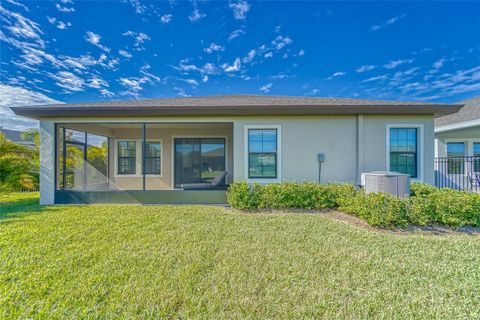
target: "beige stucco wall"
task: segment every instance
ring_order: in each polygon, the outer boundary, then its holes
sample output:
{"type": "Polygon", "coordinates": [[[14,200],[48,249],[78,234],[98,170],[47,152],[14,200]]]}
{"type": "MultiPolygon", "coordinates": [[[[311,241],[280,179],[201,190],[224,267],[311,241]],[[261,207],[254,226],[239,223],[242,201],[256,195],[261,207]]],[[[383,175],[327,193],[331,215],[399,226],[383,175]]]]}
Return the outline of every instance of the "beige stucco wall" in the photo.
{"type": "MultiPolygon", "coordinates": [[[[313,117],[214,117],[206,119],[198,118],[100,118],[60,118],[44,119],[40,122],[41,136],[41,200],[43,204],[54,203],[54,123],[74,123],[83,122],[93,125],[108,122],[130,122],[194,123],[207,122],[232,123],[233,129],[223,129],[215,128],[210,131],[203,129],[172,129],[159,131],[157,136],[147,133],[147,139],[161,139],[163,143],[163,154],[162,177],[153,177],[147,179],[147,188],[171,187],[172,136],[227,136],[227,170],[234,173],[229,176],[229,181],[247,179],[245,167],[245,131],[247,126],[278,126],[281,132],[280,143],[280,174],[282,180],[299,181],[318,181],[318,153],[325,153],[325,161],[322,165],[322,182],[332,181],[345,182],[358,182],[360,173],[377,170],[385,170],[387,166],[387,126],[396,124],[422,126],[423,140],[421,144],[423,162],[420,168],[424,182],[434,183],[433,163],[434,151],[434,137],[433,116],[317,116],[313,117]]],[[[116,177],[115,183],[120,186],[135,184],[141,190],[141,179],[131,180],[116,177]]],[[[117,132],[110,132],[115,138],[133,138],[124,129],[117,132]]],[[[115,170],[110,167],[113,178],[115,170]]],[[[115,158],[110,165],[115,165],[115,158]]]]}

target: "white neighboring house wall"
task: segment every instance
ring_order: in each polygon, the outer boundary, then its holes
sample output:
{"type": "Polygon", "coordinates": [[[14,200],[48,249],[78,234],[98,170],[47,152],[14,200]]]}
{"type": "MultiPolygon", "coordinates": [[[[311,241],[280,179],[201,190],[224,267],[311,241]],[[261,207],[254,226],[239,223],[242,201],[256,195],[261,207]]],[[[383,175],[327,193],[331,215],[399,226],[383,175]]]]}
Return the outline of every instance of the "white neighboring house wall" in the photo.
{"type": "Polygon", "coordinates": [[[424,182],[433,184],[434,180],[433,164],[434,152],[434,133],[433,116],[381,116],[334,116],[248,117],[212,117],[208,118],[192,117],[176,117],[123,118],[117,117],[107,118],[103,117],[91,118],[60,118],[44,119],[40,120],[41,142],[40,192],[42,204],[53,204],[55,189],[54,182],[54,156],[55,152],[54,139],[54,123],[71,123],[88,122],[89,124],[111,122],[139,123],[146,122],[184,123],[189,122],[233,122],[233,179],[236,181],[248,179],[245,162],[247,158],[246,150],[245,131],[249,126],[270,128],[274,126],[279,129],[280,144],[279,176],[282,181],[318,181],[319,166],[318,157],[319,152],[325,154],[325,160],[322,164],[321,182],[359,182],[360,173],[388,169],[387,156],[387,127],[403,126],[410,125],[423,128],[423,140],[419,144],[420,148],[419,152],[423,153],[423,164],[419,162],[418,167],[424,182]]]}
{"type": "Polygon", "coordinates": [[[473,156],[473,143],[480,143],[480,120],[478,120],[478,125],[474,126],[462,126],[456,125],[454,128],[453,126],[437,127],[435,129],[435,157],[447,157],[447,144],[450,142],[463,142],[465,145],[465,156],[473,156]]]}

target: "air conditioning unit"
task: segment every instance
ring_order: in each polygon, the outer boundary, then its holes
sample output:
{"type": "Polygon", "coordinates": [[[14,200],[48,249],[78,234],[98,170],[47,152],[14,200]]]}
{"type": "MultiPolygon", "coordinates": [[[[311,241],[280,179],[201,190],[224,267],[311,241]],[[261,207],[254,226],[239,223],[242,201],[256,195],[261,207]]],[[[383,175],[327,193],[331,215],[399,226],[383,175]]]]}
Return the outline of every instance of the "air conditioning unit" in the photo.
{"type": "Polygon", "coordinates": [[[379,171],[374,171],[376,172],[364,173],[362,175],[362,181],[364,185],[366,193],[379,192],[389,193],[396,196],[401,197],[408,197],[410,194],[410,175],[398,173],[399,172],[379,171]]]}

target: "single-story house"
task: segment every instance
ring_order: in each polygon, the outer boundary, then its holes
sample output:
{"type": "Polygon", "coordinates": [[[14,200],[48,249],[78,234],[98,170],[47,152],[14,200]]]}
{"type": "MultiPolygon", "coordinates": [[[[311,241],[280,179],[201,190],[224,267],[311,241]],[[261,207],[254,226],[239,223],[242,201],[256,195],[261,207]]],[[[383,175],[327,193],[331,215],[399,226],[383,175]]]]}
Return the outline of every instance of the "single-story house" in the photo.
{"type": "Polygon", "coordinates": [[[436,184],[441,187],[450,187],[460,189],[471,189],[480,190],[479,181],[478,176],[480,172],[480,96],[460,102],[464,106],[459,112],[441,117],[435,119],[435,158],[436,184]]]}
{"type": "Polygon", "coordinates": [[[233,181],[246,180],[250,182],[308,181],[360,183],[361,173],[380,170],[389,170],[407,173],[415,179],[434,184],[434,118],[456,113],[463,105],[352,99],[241,95],[161,99],[17,107],[11,109],[18,115],[40,120],[41,149],[40,180],[41,204],[64,203],[225,203],[226,186],[233,181]]]}

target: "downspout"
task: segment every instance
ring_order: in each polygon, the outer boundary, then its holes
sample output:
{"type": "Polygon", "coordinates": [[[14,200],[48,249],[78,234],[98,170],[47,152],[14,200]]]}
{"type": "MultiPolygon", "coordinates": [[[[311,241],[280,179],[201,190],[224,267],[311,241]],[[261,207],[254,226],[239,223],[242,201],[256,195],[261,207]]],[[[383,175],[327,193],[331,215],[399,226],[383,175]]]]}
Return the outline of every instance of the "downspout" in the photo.
{"type": "Polygon", "coordinates": [[[356,184],[360,186],[361,180],[361,175],[364,171],[364,115],[356,115],[356,184]]]}

